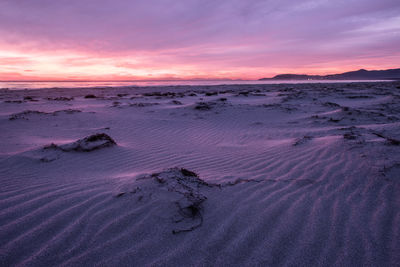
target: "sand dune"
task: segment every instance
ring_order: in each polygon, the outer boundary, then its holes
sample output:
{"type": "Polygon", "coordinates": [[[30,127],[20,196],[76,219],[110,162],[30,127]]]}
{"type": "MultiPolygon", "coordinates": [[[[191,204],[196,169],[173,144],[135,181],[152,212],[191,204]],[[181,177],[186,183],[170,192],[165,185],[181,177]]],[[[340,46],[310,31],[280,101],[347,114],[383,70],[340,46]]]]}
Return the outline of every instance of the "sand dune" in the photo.
{"type": "Polygon", "coordinates": [[[0,138],[0,266],[107,265],[183,265],[344,266],[400,266],[400,144],[400,98],[399,83],[381,83],[269,85],[195,87],[76,89],[1,91],[0,138]],[[56,149],[49,151],[43,148],[53,143],[62,148],[91,143],[82,143],[85,137],[102,132],[114,139],[117,144],[89,151],[56,149]],[[78,110],[82,112],[58,112],[64,110],[78,110]]]}

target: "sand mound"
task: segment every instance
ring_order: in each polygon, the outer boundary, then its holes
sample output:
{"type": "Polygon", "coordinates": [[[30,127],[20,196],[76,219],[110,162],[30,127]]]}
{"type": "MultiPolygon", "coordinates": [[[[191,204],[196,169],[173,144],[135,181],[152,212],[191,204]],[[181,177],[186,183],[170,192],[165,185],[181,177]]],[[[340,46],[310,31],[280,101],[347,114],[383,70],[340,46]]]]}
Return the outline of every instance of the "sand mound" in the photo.
{"type": "Polygon", "coordinates": [[[10,115],[9,120],[15,120],[22,119],[27,120],[27,116],[32,115],[42,115],[51,114],[49,113],[39,111],[31,110],[27,110],[22,112],[21,112],[10,115]]]}
{"type": "Polygon", "coordinates": [[[9,120],[13,121],[14,120],[29,120],[29,117],[36,115],[43,115],[56,116],[63,113],[66,114],[73,114],[82,112],[81,110],[73,109],[66,109],[64,110],[59,110],[52,112],[46,112],[34,110],[27,110],[17,113],[12,114],[9,116],[9,120]]]}
{"type": "Polygon", "coordinates": [[[106,134],[102,133],[97,134],[91,135],[82,139],[80,139],[75,142],[67,144],[60,145],[52,144],[43,148],[46,150],[49,149],[53,149],[60,150],[64,152],[69,152],[73,151],[80,152],[88,152],[99,149],[116,145],[116,143],[111,137],[106,134]]]}
{"type": "Polygon", "coordinates": [[[170,202],[175,208],[171,215],[173,223],[176,225],[172,232],[174,234],[191,231],[201,226],[203,222],[203,203],[207,198],[203,189],[207,187],[212,187],[212,185],[199,178],[197,174],[184,168],[179,168],[175,167],[158,173],[154,173],[150,175],[143,175],[137,178],[137,179],[130,189],[124,189],[116,193],[115,197],[120,197],[124,196],[128,193],[134,194],[140,202],[141,201],[155,195],[161,195],[167,193],[163,198],[164,203],[170,202]]]}

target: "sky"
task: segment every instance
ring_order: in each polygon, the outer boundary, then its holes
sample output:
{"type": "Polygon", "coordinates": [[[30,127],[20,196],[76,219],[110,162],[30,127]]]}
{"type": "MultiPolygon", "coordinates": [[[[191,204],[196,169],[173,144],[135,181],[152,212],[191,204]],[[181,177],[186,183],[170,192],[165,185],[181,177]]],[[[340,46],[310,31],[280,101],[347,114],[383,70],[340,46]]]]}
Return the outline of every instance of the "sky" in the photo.
{"type": "Polygon", "coordinates": [[[257,79],[283,73],[331,74],[360,69],[379,69],[400,68],[400,0],[198,0],[22,0],[0,0],[0,80],[125,80],[158,79],[257,79]]]}

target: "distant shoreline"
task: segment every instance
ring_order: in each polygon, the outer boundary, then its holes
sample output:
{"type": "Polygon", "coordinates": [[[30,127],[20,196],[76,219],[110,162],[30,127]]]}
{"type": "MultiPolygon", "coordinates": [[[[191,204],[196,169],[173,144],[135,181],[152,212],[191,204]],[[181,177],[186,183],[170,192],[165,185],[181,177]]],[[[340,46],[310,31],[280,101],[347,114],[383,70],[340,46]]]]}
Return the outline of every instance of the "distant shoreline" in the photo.
{"type": "Polygon", "coordinates": [[[291,84],[309,84],[332,83],[347,83],[390,82],[394,82],[397,80],[292,80],[286,80],[272,79],[270,80],[249,80],[247,81],[243,80],[237,81],[239,80],[197,81],[169,81],[147,82],[60,82],[62,81],[54,82],[0,82],[0,90],[8,89],[9,90],[31,90],[48,89],[83,88],[108,88],[131,87],[139,88],[140,87],[165,87],[174,86],[199,87],[203,86],[207,87],[212,86],[223,86],[256,85],[268,85],[291,84]]]}

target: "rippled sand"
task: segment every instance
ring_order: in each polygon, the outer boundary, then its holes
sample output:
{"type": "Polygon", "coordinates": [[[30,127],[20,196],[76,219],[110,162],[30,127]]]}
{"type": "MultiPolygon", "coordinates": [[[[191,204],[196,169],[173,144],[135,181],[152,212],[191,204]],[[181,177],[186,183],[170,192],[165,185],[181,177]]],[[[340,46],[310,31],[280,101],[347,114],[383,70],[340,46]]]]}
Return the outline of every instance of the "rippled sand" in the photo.
{"type": "Polygon", "coordinates": [[[162,265],[179,266],[196,265],[331,266],[400,266],[400,82],[366,83],[149,87],[137,88],[57,89],[14,91],[0,90],[0,266],[11,266],[162,265]],[[102,146],[92,151],[73,150],[65,151],[56,147],[73,147],[76,141],[96,133],[106,133],[118,145],[102,146]],[[179,173],[180,168],[193,172],[199,177],[179,173]]]}

